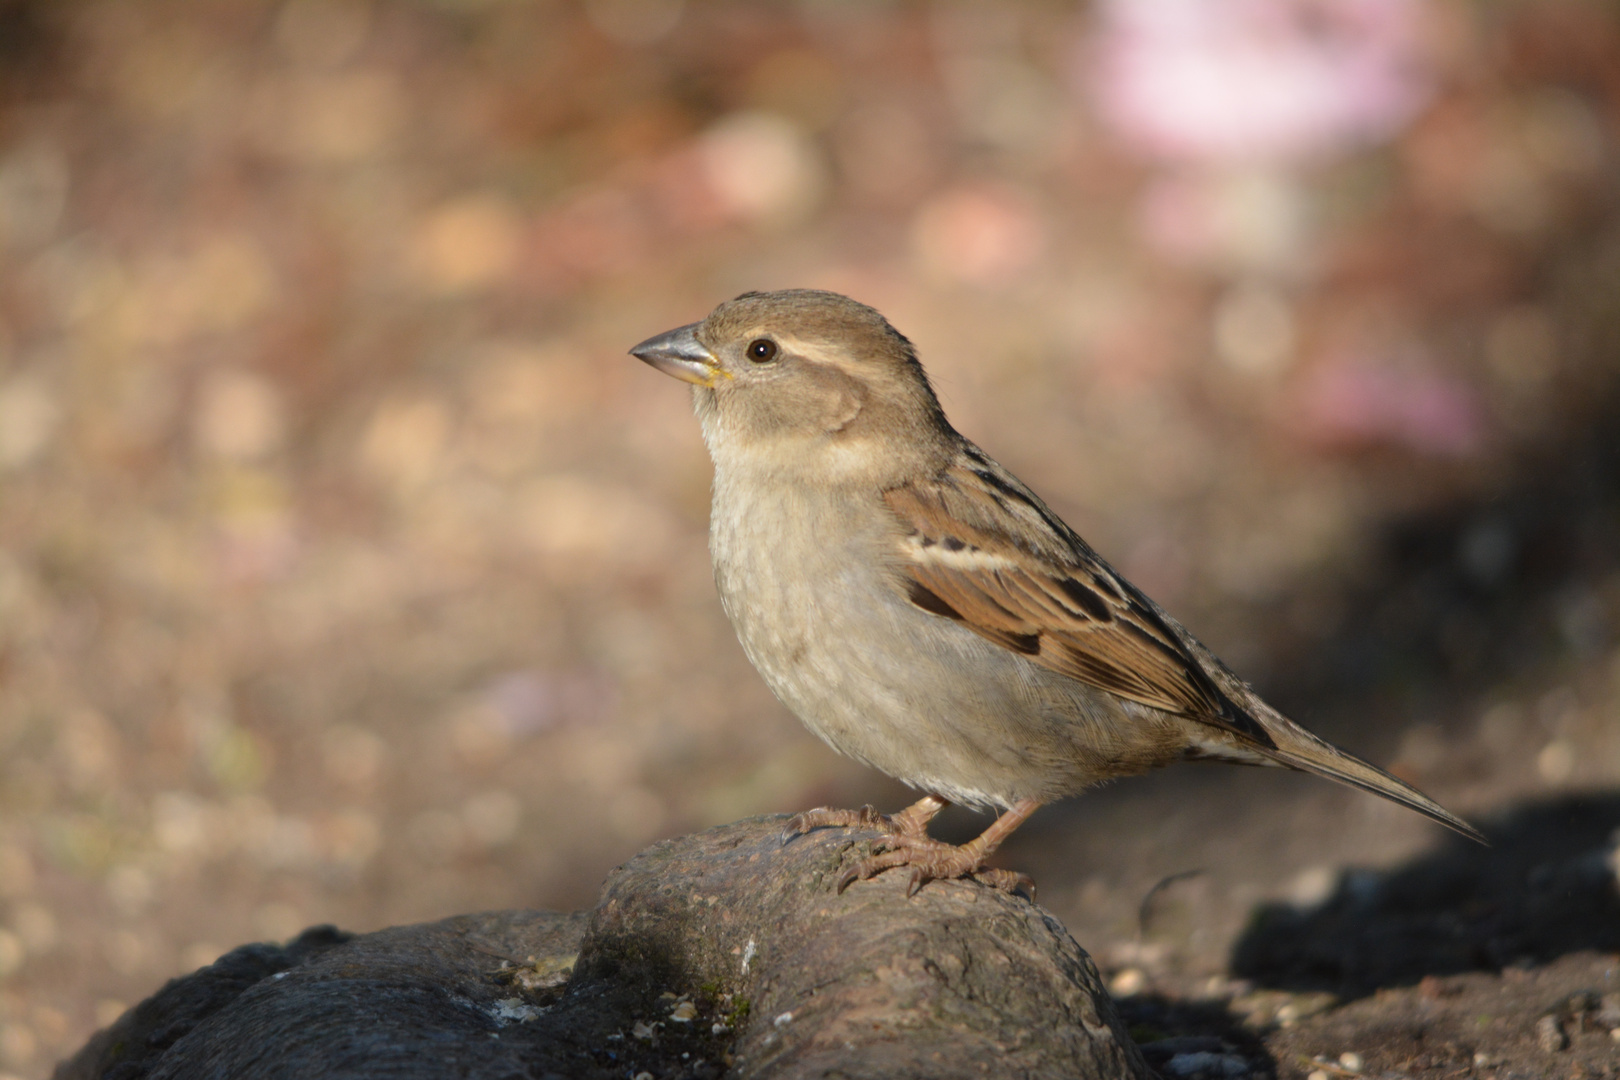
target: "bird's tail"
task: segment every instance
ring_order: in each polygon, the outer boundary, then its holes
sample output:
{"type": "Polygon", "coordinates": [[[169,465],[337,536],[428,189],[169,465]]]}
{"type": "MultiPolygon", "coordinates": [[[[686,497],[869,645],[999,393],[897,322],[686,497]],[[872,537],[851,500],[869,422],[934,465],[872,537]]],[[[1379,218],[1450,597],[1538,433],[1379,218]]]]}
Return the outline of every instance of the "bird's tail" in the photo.
{"type": "Polygon", "coordinates": [[[1382,797],[1414,810],[1481,844],[1487,844],[1485,837],[1472,825],[1447,810],[1415,788],[1384,771],[1320,739],[1282,717],[1283,723],[1278,725],[1272,717],[1262,718],[1262,724],[1275,743],[1275,747],[1251,746],[1253,750],[1283,766],[1315,774],[1382,797]]]}

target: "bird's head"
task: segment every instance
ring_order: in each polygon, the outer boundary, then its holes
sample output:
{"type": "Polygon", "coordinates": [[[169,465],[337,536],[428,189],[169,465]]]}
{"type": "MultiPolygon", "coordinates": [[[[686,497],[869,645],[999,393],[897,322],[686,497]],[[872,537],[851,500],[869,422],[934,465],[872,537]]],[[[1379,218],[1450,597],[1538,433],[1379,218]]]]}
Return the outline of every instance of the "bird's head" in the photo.
{"type": "Polygon", "coordinates": [[[709,449],[717,464],[748,463],[779,469],[809,468],[828,479],[845,472],[911,475],[923,466],[918,459],[942,452],[951,432],[911,344],[874,309],[836,293],[813,290],[746,293],[719,305],[705,320],[661,334],[633,347],[631,353],[657,369],[695,385],[694,400],[709,449]]]}

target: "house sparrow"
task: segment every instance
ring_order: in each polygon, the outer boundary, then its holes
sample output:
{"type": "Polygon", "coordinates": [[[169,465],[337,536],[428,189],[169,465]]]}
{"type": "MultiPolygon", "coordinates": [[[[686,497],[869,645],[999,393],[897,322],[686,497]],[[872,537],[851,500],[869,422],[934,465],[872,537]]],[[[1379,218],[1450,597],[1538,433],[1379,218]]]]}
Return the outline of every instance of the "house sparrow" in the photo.
{"type": "Polygon", "coordinates": [[[1034,885],[1027,876],[985,866],[985,858],[1039,806],[1110,779],[1189,759],[1306,770],[1401,803],[1477,840],[1481,834],[1416,789],[1314,736],[1272,708],[1189,632],[1104,561],[1032,491],[949,424],[909,341],[872,308],[829,291],[746,293],[717,307],[706,319],[643,341],[631,355],[693,386],[694,405],[714,467],[710,541],[717,591],[748,657],[778,698],[832,748],[928,793],[898,815],[819,808],[794,817],[783,839],[823,826],[869,826],[887,833],[875,854],[845,871],[838,888],[894,867],[911,867],[910,893],[930,879],[970,876],[1009,891],[1034,885]],[[959,846],[931,839],[925,826],[949,802],[1005,811],[978,838],[959,846]]]}

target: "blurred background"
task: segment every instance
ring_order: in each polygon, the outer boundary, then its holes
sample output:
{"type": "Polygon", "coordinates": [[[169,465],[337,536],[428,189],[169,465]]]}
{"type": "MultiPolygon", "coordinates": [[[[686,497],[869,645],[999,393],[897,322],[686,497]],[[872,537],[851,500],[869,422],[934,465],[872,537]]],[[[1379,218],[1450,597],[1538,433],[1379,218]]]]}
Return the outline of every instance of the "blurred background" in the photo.
{"type": "MultiPolygon", "coordinates": [[[[1093,3],[615,0],[0,1],[0,1076],[36,1076],[130,1003],[230,947],[332,921],[354,931],[500,906],[585,907],[607,870],[653,840],[754,814],[836,803],[898,808],[907,791],[826,751],[774,700],[748,666],[714,598],[705,543],[709,469],[684,388],[625,355],[627,347],[751,288],[822,286],[874,304],[917,343],[955,424],[1038,490],[1101,551],[1293,716],[1483,822],[1528,801],[1620,783],[1620,14],[1600,3],[1416,0],[1097,0],[1093,3]]],[[[1042,811],[1003,851],[1107,969],[1155,964],[1216,973],[1254,904],[1322,900],[1348,865],[1387,865],[1435,844],[1438,831],[1414,815],[1325,783],[1266,771],[1182,767],[1042,811]],[[1148,934],[1145,895],[1169,874],[1184,895],[1148,934]]],[[[964,838],[986,822],[963,813],[941,831],[964,838]]]]}

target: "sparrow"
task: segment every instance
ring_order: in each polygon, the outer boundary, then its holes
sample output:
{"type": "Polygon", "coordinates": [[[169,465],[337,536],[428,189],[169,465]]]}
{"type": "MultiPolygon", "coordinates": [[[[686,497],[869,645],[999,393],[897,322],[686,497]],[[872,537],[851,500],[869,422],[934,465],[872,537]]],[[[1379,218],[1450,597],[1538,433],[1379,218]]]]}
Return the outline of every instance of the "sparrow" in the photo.
{"type": "Polygon", "coordinates": [[[820,807],[790,820],[783,841],[820,827],[870,827],[884,832],[873,853],[842,873],[837,890],[892,868],[910,868],[909,895],[929,880],[970,877],[1001,889],[1034,891],[1029,876],[986,866],[986,859],[1036,808],[1106,781],[1182,761],[1212,761],[1303,770],[1396,801],[1478,841],[1480,833],[1413,787],[1308,732],[1270,706],[1193,635],[1100,557],[1028,487],[950,425],[910,342],[872,308],[837,293],[799,289],[746,293],[720,305],[703,320],[647,339],[629,352],[660,371],[688,383],[714,469],[709,545],[719,597],[750,661],[777,697],[831,748],[926,793],[894,815],[820,807]],[[959,846],[930,838],[926,825],[949,803],[1003,811],[981,835],[959,846]]]}

